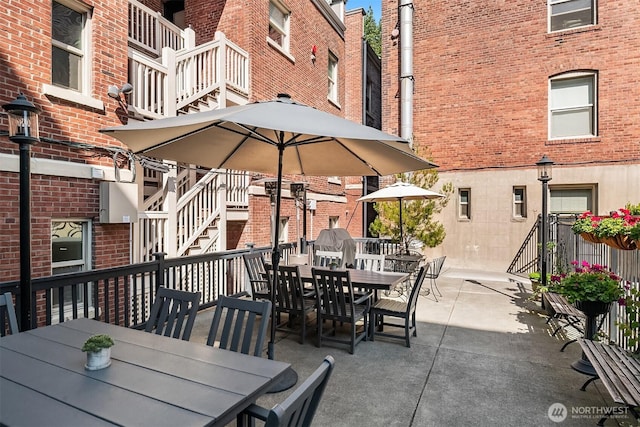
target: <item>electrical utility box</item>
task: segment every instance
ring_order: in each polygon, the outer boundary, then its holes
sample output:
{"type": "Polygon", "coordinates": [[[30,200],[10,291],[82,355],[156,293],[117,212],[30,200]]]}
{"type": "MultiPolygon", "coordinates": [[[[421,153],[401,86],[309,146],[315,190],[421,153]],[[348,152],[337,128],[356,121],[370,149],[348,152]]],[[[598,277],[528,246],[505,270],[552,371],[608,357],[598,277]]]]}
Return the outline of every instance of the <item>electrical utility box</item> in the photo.
{"type": "Polygon", "coordinates": [[[137,222],[138,204],[138,189],[137,184],[133,183],[119,182],[100,182],[100,210],[99,219],[101,223],[132,223],[137,222]]]}

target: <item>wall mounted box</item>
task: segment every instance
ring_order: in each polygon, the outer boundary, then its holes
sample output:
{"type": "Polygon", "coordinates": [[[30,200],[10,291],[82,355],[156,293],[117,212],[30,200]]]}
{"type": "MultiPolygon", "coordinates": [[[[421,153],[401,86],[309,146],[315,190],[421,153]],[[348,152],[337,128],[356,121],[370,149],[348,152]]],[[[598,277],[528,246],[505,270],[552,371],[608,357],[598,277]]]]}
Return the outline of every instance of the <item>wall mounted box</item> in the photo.
{"type": "Polygon", "coordinates": [[[138,203],[138,189],[137,184],[133,183],[115,182],[100,182],[100,212],[99,219],[101,223],[132,223],[137,222],[138,203]]]}

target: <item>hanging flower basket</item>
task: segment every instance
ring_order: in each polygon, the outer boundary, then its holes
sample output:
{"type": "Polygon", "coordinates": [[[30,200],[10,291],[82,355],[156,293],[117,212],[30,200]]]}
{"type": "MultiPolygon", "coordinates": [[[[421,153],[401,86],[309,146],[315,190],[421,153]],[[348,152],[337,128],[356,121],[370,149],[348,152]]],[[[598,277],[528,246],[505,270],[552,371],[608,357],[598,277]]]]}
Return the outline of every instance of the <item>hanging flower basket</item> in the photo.
{"type": "Polygon", "coordinates": [[[615,235],[617,236],[606,237],[602,239],[603,243],[611,247],[622,250],[633,250],[637,249],[637,245],[635,241],[631,239],[628,235],[615,235]]]}
{"type": "Polygon", "coordinates": [[[593,243],[602,243],[602,240],[598,237],[591,233],[582,232],[580,235],[584,240],[593,243]]]}

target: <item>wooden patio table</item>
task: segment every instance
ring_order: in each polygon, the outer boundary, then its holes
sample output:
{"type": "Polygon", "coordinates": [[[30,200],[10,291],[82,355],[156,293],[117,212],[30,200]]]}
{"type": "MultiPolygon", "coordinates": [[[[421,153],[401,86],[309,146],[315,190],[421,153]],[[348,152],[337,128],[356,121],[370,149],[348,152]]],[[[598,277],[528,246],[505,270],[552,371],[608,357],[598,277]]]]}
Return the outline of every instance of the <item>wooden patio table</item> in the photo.
{"type": "Polygon", "coordinates": [[[78,319],[0,338],[0,425],[93,426],[111,425],[142,426],[221,426],[233,421],[239,413],[263,394],[289,368],[290,364],[213,348],[204,344],[185,341],[87,319],[78,319]],[[108,334],[116,341],[111,353],[112,364],[107,368],[96,371],[85,370],[86,355],[81,350],[84,341],[93,334],[108,334]]]}

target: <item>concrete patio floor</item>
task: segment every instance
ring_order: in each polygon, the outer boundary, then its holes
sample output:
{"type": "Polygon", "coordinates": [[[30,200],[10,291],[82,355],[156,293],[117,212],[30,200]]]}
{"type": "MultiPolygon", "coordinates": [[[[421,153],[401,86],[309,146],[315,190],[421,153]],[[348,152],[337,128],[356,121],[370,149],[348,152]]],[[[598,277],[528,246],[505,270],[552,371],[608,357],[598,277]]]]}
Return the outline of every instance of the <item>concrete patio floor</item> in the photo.
{"type": "MultiPolygon", "coordinates": [[[[588,377],[571,369],[570,364],[581,356],[579,346],[573,343],[563,352],[559,351],[567,336],[550,336],[555,324],[547,325],[539,303],[528,300],[531,290],[529,281],[509,274],[445,268],[437,283],[443,295],[437,303],[431,295],[419,297],[417,312],[417,337],[412,337],[411,348],[405,348],[403,341],[379,337],[373,342],[361,342],[352,356],[344,345],[316,347],[313,327],[305,345],[299,344],[297,334],[277,333],[275,359],[291,363],[299,376],[298,385],[286,391],[261,397],[257,403],[268,408],[283,400],[330,354],[337,362],[314,421],[316,426],[551,426],[594,426],[601,415],[593,413],[618,404],[613,403],[603,385],[597,380],[583,392],[579,389],[588,377]],[[566,407],[564,422],[554,422],[548,415],[551,406],[559,403],[566,407]]],[[[213,309],[198,314],[191,340],[205,343],[213,309]]],[[[607,420],[606,425],[637,425],[631,416],[607,420]]]]}

